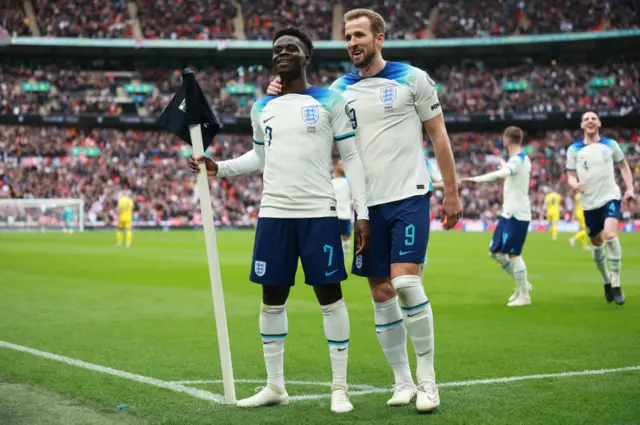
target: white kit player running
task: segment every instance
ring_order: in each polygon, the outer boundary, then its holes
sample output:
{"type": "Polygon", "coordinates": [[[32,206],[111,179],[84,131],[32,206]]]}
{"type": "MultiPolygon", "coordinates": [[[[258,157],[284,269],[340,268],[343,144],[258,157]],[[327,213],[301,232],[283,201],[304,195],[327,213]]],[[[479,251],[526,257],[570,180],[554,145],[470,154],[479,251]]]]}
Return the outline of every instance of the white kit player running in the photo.
{"type": "Polygon", "coordinates": [[[342,244],[342,249],[346,259],[349,252],[351,236],[351,220],[352,216],[351,199],[351,192],[348,181],[345,176],[342,161],[339,160],[335,162],[334,167],[332,183],[335,191],[337,215],[340,222],[340,229],[342,244]]]}
{"type": "Polygon", "coordinates": [[[496,171],[479,176],[461,179],[466,183],[478,183],[491,182],[501,179],[505,180],[503,191],[503,208],[490,245],[490,256],[515,280],[516,288],[514,293],[509,299],[507,306],[523,306],[531,304],[531,286],[528,281],[526,266],[521,254],[523,249],[532,215],[529,194],[531,167],[530,159],[522,152],[523,132],[520,128],[511,126],[504,130],[503,137],[504,145],[508,151],[509,159],[503,167],[496,171]]]}
{"type": "MultiPolygon", "coordinates": [[[[434,367],[434,326],[432,310],[420,276],[428,241],[431,185],[422,150],[422,133],[424,128],[432,141],[444,182],[443,215],[441,219],[447,229],[455,226],[462,214],[456,179],[454,160],[435,84],[423,70],[409,65],[384,60],[381,51],[385,39],[386,23],[378,13],[365,9],[354,9],[345,14],[345,38],[349,55],[358,71],[345,75],[333,83],[330,89],[345,96],[353,120],[357,122],[356,141],[365,169],[371,230],[371,245],[369,249],[354,256],[352,274],[367,277],[373,301],[376,334],[383,351],[393,370],[395,382],[392,398],[387,401],[389,406],[407,405],[415,398],[418,412],[430,412],[436,410],[440,403],[434,367]],[[410,368],[407,351],[407,333],[411,340],[417,357],[416,386],[410,368]]],[[[269,87],[268,94],[279,94],[281,85],[276,79],[269,87]]]]}
{"type": "Polygon", "coordinates": [[[347,368],[349,337],[349,319],[339,283],[347,278],[341,245],[339,221],[337,217],[335,195],[330,179],[332,146],[337,143],[352,190],[356,209],[360,217],[356,224],[356,238],[362,250],[367,248],[369,230],[363,166],[354,139],[356,126],[347,113],[345,100],[338,93],[308,85],[305,70],[312,56],[313,45],[308,35],[296,28],[285,28],[276,32],[273,43],[273,61],[285,85],[283,96],[265,96],[253,105],[251,113],[254,148],[240,157],[218,163],[204,156],[190,161],[191,170],[198,171],[198,161],[205,162],[210,176],[237,176],[264,168],[264,185],[256,232],[250,281],[262,285],[262,303],[260,311],[259,327],[267,373],[267,384],[254,396],[238,401],[238,407],[253,407],[287,403],[289,398],[285,388],[284,371],[284,343],[288,329],[286,305],[300,259],[304,271],[305,283],[312,286],[322,310],[325,335],[329,346],[332,374],[331,410],[338,414],[354,409],[348,397],[347,368]]]}
{"type": "Polygon", "coordinates": [[[584,139],[574,143],[567,149],[567,160],[566,164],[569,186],[584,194],[581,198],[586,226],[592,245],[592,257],[603,278],[605,298],[609,302],[615,301],[618,306],[624,304],[625,298],[622,292],[620,278],[622,250],[617,234],[620,216],[621,192],[615,178],[614,163],[619,168],[627,189],[623,198],[628,201],[634,198],[633,179],[631,170],[617,142],[600,136],[599,131],[601,124],[598,114],[589,110],[582,115],[581,128],[584,132],[584,139]],[[610,270],[606,267],[608,257],[610,270]],[[608,249],[605,254],[605,243],[608,249]]]}

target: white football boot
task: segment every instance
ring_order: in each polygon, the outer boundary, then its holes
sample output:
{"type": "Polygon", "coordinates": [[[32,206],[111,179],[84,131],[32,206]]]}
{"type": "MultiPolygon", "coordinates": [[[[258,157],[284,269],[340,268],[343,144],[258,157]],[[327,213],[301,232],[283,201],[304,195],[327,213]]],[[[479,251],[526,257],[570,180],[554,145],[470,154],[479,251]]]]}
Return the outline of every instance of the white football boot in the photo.
{"type": "Polygon", "coordinates": [[[280,389],[271,384],[267,384],[266,386],[257,388],[258,392],[253,396],[238,401],[236,405],[238,407],[257,407],[284,404],[288,404],[289,400],[289,397],[287,393],[284,389],[280,389]]]}

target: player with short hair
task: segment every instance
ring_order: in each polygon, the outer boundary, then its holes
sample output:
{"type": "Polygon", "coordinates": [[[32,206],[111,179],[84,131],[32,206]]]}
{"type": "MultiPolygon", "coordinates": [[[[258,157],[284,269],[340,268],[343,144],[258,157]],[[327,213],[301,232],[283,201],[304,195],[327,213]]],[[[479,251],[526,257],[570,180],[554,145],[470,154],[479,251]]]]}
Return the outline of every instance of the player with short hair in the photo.
{"type": "Polygon", "coordinates": [[[528,281],[526,265],[522,257],[522,252],[531,219],[531,208],[529,194],[529,186],[532,165],[529,158],[523,152],[522,146],[524,135],[521,129],[515,126],[511,126],[506,128],[503,134],[503,142],[509,155],[509,160],[498,170],[479,176],[461,179],[463,182],[472,183],[492,182],[504,178],[503,199],[503,209],[490,244],[490,256],[515,280],[516,286],[515,292],[509,299],[507,307],[531,305],[531,286],[528,281]]]}
{"type": "Polygon", "coordinates": [[[130,195],[129,191],[124,191],[120,193],[118,201],[118,206],[116,211],[118,215],[116,236],[117,240],[117,245],[118,247],[122,246],[122,241],[123,237],[122,230],[125,229],[126,233],[126,247],[130,247],[132,242],[132,224],[133,218],[134,202],[130,195]]]}
{"type": "MultiPolygon", "coordinates": [[[[330,89],[345,96],[353,119],[358,122],[356,140],[365,168],[371,229],[371,249],[354,254],[352,273],[368,278],[374,306],[375,327],[379,342],[393,370],[395,382],[392,398],[387,401],[389,406],[408,405],[415,397],[417,411],[428,412],[436,410],[440,403],[434,368],[434,331],[431,305],[423,287],[420,275],[428,243],[431,185],[422,150],[422,132],[424,128],[432,141],[444,181],[443,222],[446,228],[453,228],[462,215],[456,180],[454,159],[435,85],[425,71],[406,64],[384,60],[381,51],[385,39],[386,23],[378,13],[367,9],[355,9],[345,14],[345,38],[349,55],[358,71],[345,75],[334,82],[330,89]],[[417,356],[416,385],[413,380],[407,353],[407,333],[411,340],[417,356]]],[[[278,94],[281,87],[277,79],[270,84],[268,94],[278,94]]]]}
{"type": "MultiPolygon", "coordinates": [[[[196,161],[205,161],[209,176],[236,176],[264,168],[264,183],[256,234],[250,280],[262,286],[262,301],[259,324],[267,373],[267,385],[255,395],[238,402],[239,407],[254,407],[288,402],[283,370],[284,344],[288,326],[285,305],[294,282],[299,257],[305,274],[305,282],[313,287],[323,313],[325,335],[328,341],[333,375],[331,410],[340,413],[352,410],[347,391],[347,362],[349,339],[349,319],[340,283],[347,278],[340,238],[340,223],[337,217],[335,193],[331,182],[332,146],[337,143],[352,192],[358,217],[355,232],[360,254],[368,247],[369,229],[364,172],[355,141],[356,122],[350,115],[345,100],[338,93],[309,85],[306,76],[306,68],[312,56],[313,45],[308,35],[297,28],[290,27],[278,31],[274,36],[272,60],[283,83],[283,96],[265,96],[252,106],[251,117],[253,129],[254,149],[237,158],[217,163],[203,156],[196,161]]],[[[193,171],[198,171],[198,163],[192,158],[189,165],[193,171]]]]}
{"type": "Polygon", "coordinates": [[[583,249],[587,250],[591,249],[587,242],[587,234],[584,213],[581,200],[582,198],[582,193],[577,192],[574,198],[575,203],[574,206],[574,218],[577,219],[580,227],[580,230],[573,236],[569,240],[571,247],[574,247],[576,241],[580,241],[582,245],[583,249]]]}
{"type": "Polygon", "coordinates": [[[553,189],[550,193],[546,194],[544,200],[544,204],[546,211],[546,215],[552,240],[554,241],[557,240],[558,232],[558,224],[560,217],[560,209],[562,201],[562,198],[560,194],[553,189]]]}
{"type": "Polygon", "coordinates": [[[595,111],[585,111],[581,118],[581,128],[584,133],[583,139],[573,143],[568,149],[566,166],[569,186],[583,194],[581,198],[587,232],[592,245],[592,256],[604,280],[605,299],[609,302],[615,301],[618,305],[624,304],[625,298],[621,288],[620,276],[622,251],[617,232],[620,215],[621,193],[620,188],[616,182],[614,163],[618,166],[627,189],[623,198],[628,201],[634,199],[633,176],[628,163],[617,142],[600,136],[601,121],[595,111]],[[607,257],[609,261],[610,271],[607,267],[607,257]],[[608,249],[605,254],[605,243],[608,249]]]}
{"type": "Polygon", "coordinates": [[[352,215],[351,202],[351,191],[344,172],[342,161],[338,160],[334,165],[332,182],[336,196],[336,206],[338,218],[340,221],[342,248],[345,259],[349,252],[352,227],[351,220],[352,215]]]}
{"type": "Polygon", "coordinates": [[[73,234],[73,226],[72,224],[74,215],[73,209],[70,206],[66,206],[63,211],[64,224],[63,231],[65,233],[73,234]]]}

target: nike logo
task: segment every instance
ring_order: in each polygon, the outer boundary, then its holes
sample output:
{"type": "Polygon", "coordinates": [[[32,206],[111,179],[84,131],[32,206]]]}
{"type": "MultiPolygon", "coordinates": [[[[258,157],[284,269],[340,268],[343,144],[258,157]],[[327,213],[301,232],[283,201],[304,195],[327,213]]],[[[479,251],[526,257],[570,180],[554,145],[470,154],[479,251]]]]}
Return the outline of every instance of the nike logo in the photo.
{"type": "Polygon", "coordinates": [[[325,272],[325,276],[327,277],[332,275],[336,273],[339,270],[335,269],[337,270],[334,270],[330,272],[325,272]]]}
{"type": "Polygon", "coordinates": [[[348,348],[346,347],[342,347],[344,348],[338,348],[337,351],[340,352],[344,351],[348,348]]]}
{"type": "Polygon", "coordinates": [[[406,315],[409,317],[413,317],[421,313],[420,311],[415,313],[411,314],[406,315]]]}
{"type": "Polygon", "coordinates": [[[393,329],[391,328],[387,329],[377,330],[376,332],[377,334],[390,331],[393,329]]]}
{"type": "Polygon", "coordinates": [[[416,353],[418,357],[422,357],[432,352],[431,351],[430,349],[429,351],[427,351],[423,353],[416,353]]]}
{"type": "Polygon", "coordinates": [[[277,342],[275,341],[263,341],[263,345],[271,344],[272,343],[277,342]]]}
{"type": "Polygon", "coordinates": [[[404,255],[414,252],[415,251],[402,251],[402,249],[399,253],[399,255],[403,256],[404,255]]]}
{"type": "Polygon", "coordinates": [[[274,118],[276,117],[274,116],[271,117],[264,120],[263,119],[263,123],[265,123],[274,118]]]}

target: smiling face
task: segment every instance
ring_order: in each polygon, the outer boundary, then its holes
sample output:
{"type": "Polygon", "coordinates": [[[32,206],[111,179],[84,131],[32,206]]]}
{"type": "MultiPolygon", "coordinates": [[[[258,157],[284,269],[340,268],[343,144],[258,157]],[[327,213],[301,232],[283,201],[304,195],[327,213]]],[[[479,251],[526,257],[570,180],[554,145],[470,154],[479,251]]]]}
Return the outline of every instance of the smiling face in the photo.
{"type": "Polygon", "coordinates": [[[293,79],[300,77],[305,67],[308,65],[310,57],[306,51],[305,47],[301,40],[293,36],[286,35],[277,39],[273,46],[273,52],[272,61],[278,72],[282,78],[293,79]]]}
{"type": "Polygon", "coordinates": [[[372,22],[367,16],[361,16],[347,21],[345,25],[345,40],[347,44],[348,51],[353,64],[359,69],[368,67],[371,63],[381,48],[384,40],[384,33],[375,34],[372,28],[372,22]]]}
{"type": "Polygon", "coordinates": [[[592,136],[597,134],[601,126],[600,120],[595,112],[588,111],[583,114],[581,122],[581,128],[587,136],[592,136]]]}

